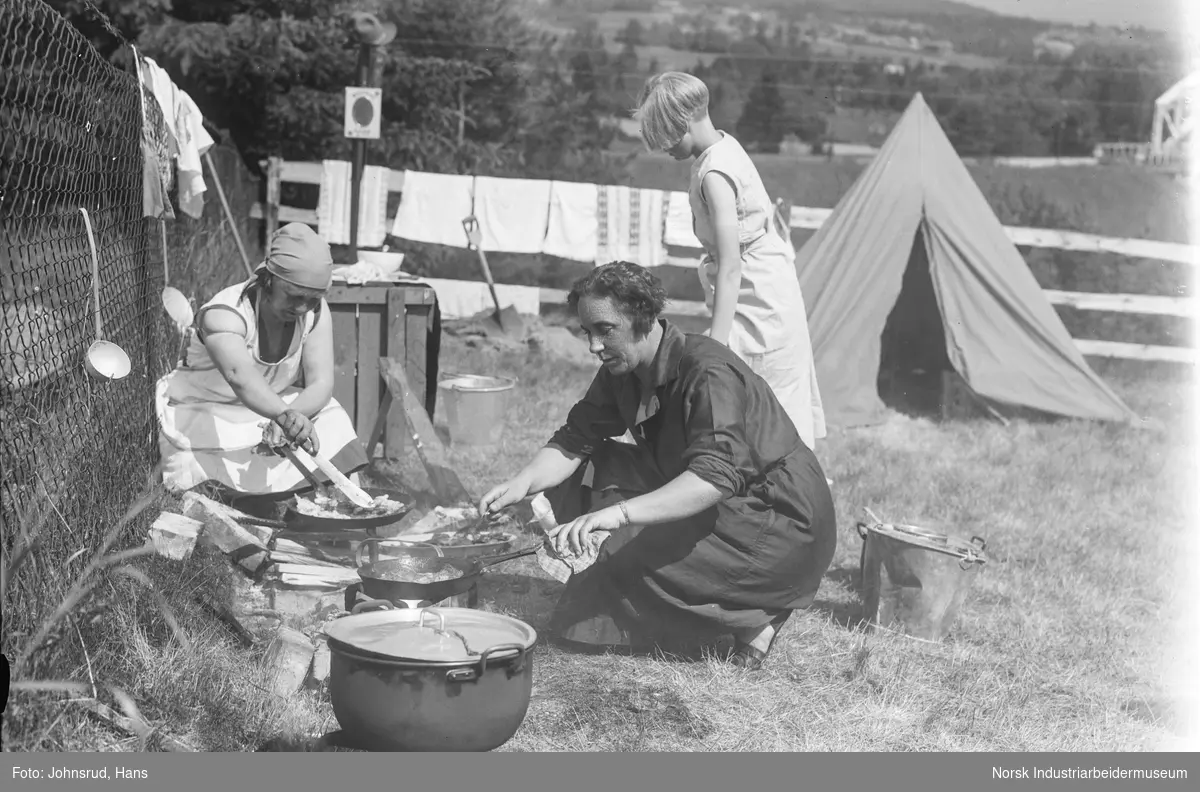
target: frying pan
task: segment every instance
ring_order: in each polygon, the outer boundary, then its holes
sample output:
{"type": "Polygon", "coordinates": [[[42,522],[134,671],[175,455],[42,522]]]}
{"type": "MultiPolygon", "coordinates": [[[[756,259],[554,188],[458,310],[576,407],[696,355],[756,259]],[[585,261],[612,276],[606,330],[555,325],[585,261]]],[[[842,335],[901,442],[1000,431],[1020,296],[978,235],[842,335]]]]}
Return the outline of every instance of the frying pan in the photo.
{"type": "MultiPolygon", "coordinates": [[[[403,519],[411,507],[406,506],[395,512],[375,516],[353,517],[322,517],[304,514],[296,509],[295,496],[287,503],[284,520],[292,530],[301,531],[327,532],[348,529],[373,529],[398,522],[403,519]]],[[[401,502],[407,497],[396,491],[376,488],[365,488],[366,492],[373,498],[386,495],[394,501],[401,502]]]]}
{"type": "Polygon", "coordinates": [[[465,559],[475,557],[486,557],[504,553],[510,550],[516,538],[516,532],[506,531],[506,539],[484,543],[470,544],[438,545],[431,542],[391,538],[368,537],[364,542],[359,552],[365,552],[369,549],[390,551],[398,547],[405,556],[443,556],[449,558],[465,559]]]}
{"type": "Polygon", "coordinates": [[[362,593],[371,600],[359,607],[387,604],[400,600],[438,602],[468,591],[475,585],[486,568],[508,561],[535,554],[541,546],[541,542],[528,548],[488,558],[458,559],[431,557],[418,557],[390,558],[361,565],[357,571],[362,581],[362,593]],[[410,570],[419,573],[437,573],[452,569],[460,573],[459,577],[428,583],[421,583],[387,579],[386,574],[399,569],[410,570]]]}
{"type": "MultiPolygon", "coordinates": [[[[305,514],[296,509],[295,495],[287,503],[283,522],[288,530],[299,532],[332,533],[349,530],[368,530],[395,523],[403,519],[411,507],[406,505],[397,511],[381,515],[357,517],[323,517],[305,514]]],[[[397,491],[377,488],[364,488],[373,498],[386,495],[394,501],[402,502],[407,496],[397,491]]],[[[278,528],[281,521],[248,517],[238,521],[278,528]]]]}

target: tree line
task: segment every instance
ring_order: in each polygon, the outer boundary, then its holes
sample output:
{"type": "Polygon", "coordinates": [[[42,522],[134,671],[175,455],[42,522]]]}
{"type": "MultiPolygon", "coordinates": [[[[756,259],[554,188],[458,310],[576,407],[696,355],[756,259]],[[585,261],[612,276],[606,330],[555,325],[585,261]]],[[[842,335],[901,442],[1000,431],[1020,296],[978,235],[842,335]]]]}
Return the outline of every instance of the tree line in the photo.
{"type": "MultiPolygon", "coordinates": [[[[384,56],[382,138],[370,147],[369,162],[397,168],[583,180],[619,180],[627,161],[608,152],[618,133],[614,119],[627,116],[642,81],[660,65],[638,57],[638,47],[665,38],[666,45],[711,53],[689,70],[709,82],[715,109],[749,147],[774,152],[788,135],[819,145],[829,138],[829,118],[843,108],[890,113],[903,109],[917,90],[923,93],[961,155],[1089,155],[1097,141],[1147,140],[1153,101],[1173,80],[1152,52],[1082,46],[1062,64],[1031,61],[1020,52],[991,69],[937,68],[916,57],[900,63],[877,58],[836,59],[820,55],[792,22],[770,31],[750,22],[717,40],[702,23],[689,34],[631,24],[610,42],[590,17],[566,35],[552,35],[534,24],[517,0],[48,0],[112,60],[129,68],[130,42],[169,70],[216,127],[227,130],[251,167],[270,154],[300,161],[349,156],[349,144],[342,135],[344,86],[355,84],[357,54],[348,23],[350,12],[367,10],[401,31],[384,56]]],[[[941,27],[952,40],[969,23],[959,20],[941,27]]],[[[1026,41],[1029,30],[995,37],[996,41],[1026,41]]]]}
{"type": "Polygon", "coordinates": [[[709,82],[718,111],[735,123],[741,139],[763,151],[778,151],[780,143],[788,134],[818,146],[827,139],[829,117],[845,107],[888,114],[902,110],[917,91],[923,93],[962,156],[1089,156],[1098,142],[1148,141],[1155,99],[1176,80],[1180,70],[1170,50],[1149,37],[1143,46],[1108,47],[1100,41],[1082,44],[1061,61],[1034,49],[1034,38],[1050,27],[1047,23],[1002,17],[987,24],[988,36],[979,36],[979,20],[966,15],[918,14],[901,21],[883,19],[861,23],[866,30],[879,34],[903,33],[907,24],[919,24],[959,52],[996,59],[992,67],[964,68],[919,51],[887,57],[834,56],[818,51],[793,12],[782,11],[775,25],[742,13],[720,28],[701,9],[669,24],[661,21],[647,26],[634,17],[613,38],[630,50],[640,46],[658,46],[712,57],[698,57],[691,71],[709,82]]]}

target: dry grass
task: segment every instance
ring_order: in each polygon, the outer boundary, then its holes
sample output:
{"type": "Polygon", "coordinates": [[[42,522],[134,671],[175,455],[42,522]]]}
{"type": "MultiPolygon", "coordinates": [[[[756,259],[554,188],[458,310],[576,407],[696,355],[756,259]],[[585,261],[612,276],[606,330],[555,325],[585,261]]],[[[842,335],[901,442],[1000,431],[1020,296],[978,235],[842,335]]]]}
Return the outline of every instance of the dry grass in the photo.
{"type": "MultiPolygon", "coordinates": [[[[1178,743],[1187,724],[1173,700],[1160,658],[1172,642],[1173,595],[1186,572],[1178,563],[1191,519],[1183,503],[1197,472],[1187,441],[1187,381],[1163,370],[1130,372],[1111,365],[1106,373],[1136,410],[1165,422],[1168,431],[1156,434],[1080,422],[1037,424],[940,423],[896,415],[887,425],[833,435],[818,452],[835,486],[840,525],[839,550],[814,608],[789,622],[765,672],[749,680],[719,662],[570,655],[547,646],[537,655],[537,687],[526,723],[504,750],[990,750],[1144,750],[1178,743]],[[852,526],[866,505],[888,519],[943,526],[988,539],[992,559],[978,578],[951,637],[939,647],[856,628],[859,539],[852,526]]],[[[461,371],[517,373],[523,384],[501,452],[457,451],[468,486],[484,487],[508,474],[542,443],[584,387],[589,373],[450,348],[445,365],[461,371]]],[[[531,563],[514,562],[495,575],[485,600],[542,628],[559,589],[531,563]]]]}
{"type": "MultiPolygon", "coordinates": [[[[1180,748],[1189,725],[1166,676],[1173,616],[1191,607],[1177,598],[1185,571],[1180,563],[1191,515],[1182,501],[1196,477],[1184,404],[1191,383],[1165,371],[1130,371],[1112,365],[1104,373],[1136,409],[1163,422],[1166,432],[1152,433],[1078,422],[1039,424],[938,423],[900,416],[880,427],[835,434],[817,450],[835,484],[841,544],[814,608],[791,619],[763,672],[747,676],[714,659],[575,655],[541,643],[535,653],[535,689],[528,716],[504,751],[1099,751],[1180,748]],[[853,527],[866,505],[888,520],[941,525],[987,538],[991,555],[962,608],[961,620],[945,642],[935,646],[859,628],[856,580],[860,542],[853,527]]],[[[335,727],[327,696],[305,690],[286,702],[266,694],[264,671],[191,601],[191,593],[228,584],[225,562],[202,555],[181,564],[155,559],[141,567],[160,586],[191,649],[186,651],[151,597],[127,579],[105,579],[106,618],[79,631],[97,679],[127,691],[149,722],[203,750],[252,750],[273,739],[276,750],[335,727]]],[[[521,382],[503,443],[498,449],[453,451],[466,485],[480,491],[515,471],[546,439],[587,384],[589,370],[548,360],[469,350],[446,338],[442,369],[517,375],[521,382]]],[[[138,738],[117,738],[51,697],[15,692],[4,740],[20,749],[137,749],[138,738]]],[[[560,588],[528,558],[489,571],[481,591],[481,607],[514,615],[543,631],[560,588]]],[[[382,468],[380,475],[418,489],[427,485],[415,455],[382,468]]],[[[80,662],[66,678],[88,680],[88,668],[80,662]]]]}
{"type": "MultiPolygon", "coordinates": [[[[136,548],[106,555],[100,550],[55,611],[59,620],[46,619],[34,638],[5,636],[20,652],[13,670],[13,692],[4,721],[4,741],[10,751],[177,750],[171,742],[204,751],[249,751],[280,731],[302,732],[324,717],[319,702],[309,697],[281,698],[270,693],[270,669],[259,661],[263,647],[245,648],[196,599],[202,594],[206,599],[229,600],[232,570],[223,556],[200,547],[186,562],[167,561],[136,548]],[[133,729],[114,729],[111,724],[88,717],[88,707],[97,701],[121,710],[132,721],[133,729]],[[19,661],[28,654],[33,660],[24,666],[19,661]]],[[[168,505],[153,493],[145,499],[150,508],[168,505]]],[[[123,534],[125,526],[117,526],[112,533],[123,534]]]]}

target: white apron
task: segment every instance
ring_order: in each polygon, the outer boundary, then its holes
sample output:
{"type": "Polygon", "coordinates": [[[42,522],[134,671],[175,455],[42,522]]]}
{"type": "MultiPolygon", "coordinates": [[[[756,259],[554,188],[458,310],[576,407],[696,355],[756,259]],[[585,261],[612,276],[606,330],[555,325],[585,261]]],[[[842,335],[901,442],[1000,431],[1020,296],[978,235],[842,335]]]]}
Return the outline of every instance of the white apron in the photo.
{"type": "MultiPolygon", "coordinates": [[[[172,490],[187,490],[211,480],[239,492],[257,494],[284,493],[307,486],[307,481],[289,460],[259,448],[267,419],[242,405],[198,338],[193,333],[184,362],[157,383],[156,400],[164,484],[172,490]]],[[[293,385],[302,371],[302,353],[305,340],[314,327],[315,313],[309,313],[297,328],[286,355],[276,363],[265,363],[260,356],[257,318],[251,302],[239,300],[248,281],[221,291],[200,310],[216,305],[231,307],[245,320],[248,331],[245,345],[257,369],[272,389],[289,405],[301,392],[293,385]]],[[[347,474],[367,463],[364,450],[344,409],[333,399],[312,419],[320,444],[320,453],[347,474]]],[[[328,306],[323,301],[320,321],[330,321],[328,306]]]]}

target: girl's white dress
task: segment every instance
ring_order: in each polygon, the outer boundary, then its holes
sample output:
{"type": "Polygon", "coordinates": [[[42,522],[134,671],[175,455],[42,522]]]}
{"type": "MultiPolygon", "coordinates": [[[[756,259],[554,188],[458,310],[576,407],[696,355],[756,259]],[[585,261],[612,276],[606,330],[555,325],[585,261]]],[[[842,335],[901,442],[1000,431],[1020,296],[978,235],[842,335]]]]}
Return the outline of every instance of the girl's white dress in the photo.
{"type": "Polygon", "coordinates": [[[795,267],[795,251],[790,241],[783,238],[773,224],[773,207],[757,169],[744,149],[733,137],[721,131],[722,139],[702,153],[692,165],[689,198],[693,219],[693,232],[706,249],[698,271],[710,312],[713,308],[715,279],[717,275],[716,242],[711,215],[700,189],[706,174],[717,171],[730,181],[737,198],[739,240],[742,258],[741,285],[728,347],[768,382],[806,444],[812,449],[815,440],[826,436],[824,412],[816,376],[804,302],[795,267]]]}

